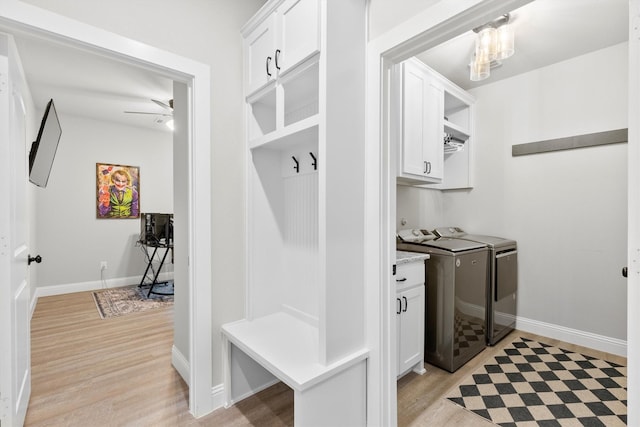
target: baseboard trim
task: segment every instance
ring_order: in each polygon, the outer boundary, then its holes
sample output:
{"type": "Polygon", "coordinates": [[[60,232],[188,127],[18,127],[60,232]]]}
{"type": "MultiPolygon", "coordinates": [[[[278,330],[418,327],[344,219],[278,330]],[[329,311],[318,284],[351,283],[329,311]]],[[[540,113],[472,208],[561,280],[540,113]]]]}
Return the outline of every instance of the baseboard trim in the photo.
{"type": "Polygon", "coordinates": [[[526,332],[532,333],[578,345],[605,352],[621,356],[626,357],[627,353],[627,341],[570,328],[521,317],[517,317],[516,322],[516,329],[526,332]]]}
{"type": "Polygon", "coordinates": [[[173,366],[188,386],[190,384],[190,367],[188,359],[187,359],[174,344],[172,347],[172,364],[173,366]]]}
{"type": "Polygon", "coordinates": [[[212,390],[212,396],[213,410],[219,409],[224,407],[225,403],[225,398],[224,387],[223,383],[213,387],[212,390]]]}
{"type": "MultiPolygon", "coordinates": [[[[32,295],[31,304],[31,315],[33,315],[37,302],[38,298],[42,297],[97,290],[111,288],[120,287],[140,283],[143,276],[138,276],[124,277],[107,279],[103,281],[101,280],[44,286],[36,287],[32,295]]],[[[173,272],[163,272],[158,275],[158,280],[173,280],[174,275],[173,272]]]]}

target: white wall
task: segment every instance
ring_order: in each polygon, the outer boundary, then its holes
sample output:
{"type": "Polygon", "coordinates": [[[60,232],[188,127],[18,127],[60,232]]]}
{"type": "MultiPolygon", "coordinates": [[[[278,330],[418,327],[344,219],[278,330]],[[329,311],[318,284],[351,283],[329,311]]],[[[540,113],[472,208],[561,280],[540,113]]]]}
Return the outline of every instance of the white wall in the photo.
{"type": "MultiPolygon", "coordinates": [[[[245,163],[243,113],[241,26],[264,4],[265,0],[192,0],[188,2],[178,2],[170,0],[115,0],[111,1],[87,0],[79,8],[76,0],[30,0],[25,2],[195,60],[211,66],[212,131],[212,298],[213,330],[218,332],[221,324],[244,317],[245,288],[244,199],[245,163]]],[[[220,349],[220,334],[214,332],[213,337],[213,384],[222,383],[222,363],[220,349]]]]}
{"type": "Polygon", "coordinates": [[[440,0],[369,0],[369,40],[372,40],[388,31],[400,23],[409,19],[432,6],[440,0]]]}
{"type": "Polygon", "coordinates": [[[474,190],[443,192],[440,199],[432,190],[410,189],[413,198],[419,196],[422,203],[408,202],[403,190],[398,190],[398,215],[413,219],[420,212],[419,222],[429,226],[457,225],[470,232],[517,239],[519,248],[519,287],[518,315],[530,320],[626,341],[626,281],[619,272],[626,263],[627,211],[627,144],[618,144],[516,157],[511,157],[511,145],[622,128],[627,128],[627,43],[619,45],[472,90],[476,99],[476,177],[474,190]],[[421,213],[428,213],[443,223],[435,224],[430,216],[421,213]],[[442,203],[442,218],[436,218],[440,210],[438,203],[442,203]]]}
{"type": "Polygon", "coordinates": [[[106,280],[141,276],[146,266],[144,255],[135,244],[140,231],[140,219],[96,219],[96,162],[140,166],[140,212],[173,212],[173,194],[172,137],[170,132],[150,130],[61,114],[60,121],[63,131],[47,188],[34,187],[36,228],[35,247],[44,260],[37,267],[37,277],[32,286],[73,285],[101,280],[100,261],[107,261],[108,268],[101,277],[106,280]]]}

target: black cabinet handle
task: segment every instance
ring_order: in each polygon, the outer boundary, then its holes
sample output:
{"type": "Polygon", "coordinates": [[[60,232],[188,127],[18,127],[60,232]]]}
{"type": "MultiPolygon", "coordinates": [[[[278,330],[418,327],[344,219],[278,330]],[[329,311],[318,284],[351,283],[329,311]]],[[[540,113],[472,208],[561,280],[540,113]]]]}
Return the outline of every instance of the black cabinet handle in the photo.
{"type": "Polygon", "coordinates": [[[275,52],[275,65],[276,69],[280,70],[279,61],[279,56],[281,52],[281,50],[277,49],[275,52]]]}
{"type": "Polygon", "coordinates": [[[622,268],[622,276],[626,278],[628,277],[628,269],[626,266],[622,268]]]}
{"type": "Polygon", "coordinates": [[[408,301],[406,297],[406,296],[401,297],[403,298],[405,302],[405,306],[403,310],[401,311],[405,312],[407,311],[408,305],[408,301]]]}
{"type": "Polygon", "coordinates": [[[41,263],[42,261],[42,259],[40,255],[33,257],[29,254],[28,257],[28,264],[29,266],[32,262],[41,263]]]}
{"type": "Polygon", "coordinates": [[[398,309],[396,313],[396,314],[400,314],[401,312],[402,303],[400,299],[398,298],[396,299],[398,303],[398,309]]]}
{"type": "Polygon", "coordinates": [[[267,76],[271,77],[273,75],[270,72],[269,68],[270,64],[272,58],[271,57],[267,57],[266,60],[266,72],[267,76]]]}
{"type": "Polygon", "coordinates": [[[396,282],[403,282],[407,280],[406,276],[405,278],[400,278],[396,279],[396,282]]]}

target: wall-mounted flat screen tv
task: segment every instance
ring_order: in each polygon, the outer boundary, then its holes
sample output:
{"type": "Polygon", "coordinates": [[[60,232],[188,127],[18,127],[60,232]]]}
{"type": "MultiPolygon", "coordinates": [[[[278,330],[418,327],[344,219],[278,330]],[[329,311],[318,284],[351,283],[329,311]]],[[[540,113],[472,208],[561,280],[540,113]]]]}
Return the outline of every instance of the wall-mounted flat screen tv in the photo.
{"type": "Polygon", "coordinates": [[[53,100],[52,98],[48,103],[45,110],[36,140],[32,144],[29,156],[29,180],[34,184],[45,189],[47,185],[59,142],[62,132],[53,100]]]}

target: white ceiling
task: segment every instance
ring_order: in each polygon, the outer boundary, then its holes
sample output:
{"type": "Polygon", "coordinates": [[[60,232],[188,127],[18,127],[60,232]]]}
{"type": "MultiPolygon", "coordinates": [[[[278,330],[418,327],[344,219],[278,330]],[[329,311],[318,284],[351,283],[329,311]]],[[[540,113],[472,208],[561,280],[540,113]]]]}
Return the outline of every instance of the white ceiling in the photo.
{"type": "Polygon", "coordinates": [[[44,108],[49,99],[53,98],[59,113],[68,114],[170,132],[162,122],[170,118],[165,115],[168,111],[150,100],[154,99],[167,103],[172,98],[173,82],[159,74],[91,52],[30,36],[16,35],[16,42],[34,102],[38,108],[44,108]],[[157,114],[128,114],[123,111],[133,111],[148,112],[157,114]]]}
{"type": "Polygon", "coordinates": [[[478,82],[470,82],[469,77],[469,62],[475,46],[475,33],[471,30],[418,56],[419,59],[464,89],[468,89],[487,84],[590,52],[618,44],[628,40],[628,0],[537,0],[511,12],[511,20],[515,33],[515,53],[512,57],[505,59],[500,67],[491,70],[491,75],[488,79],[478,82]]]}
{"type": "MultiPolygon", "coordinates": [[[[167,130],[166,126],[156,123],[166,111],[150,100],[155,99],[165,102],[172,98],[172,81],[153,72],[133,66],[87,51],[22,34],[15,34],[16,40],[36,107],[43,108],[50,98],[54,98],[58,112],[162,130],[167,130]],[[154,112],[158,115],[125,114],[124,111],[154,112]]],[[[501,67],[493,70],[490,78],[480,82],[470,82],[468,76],[468,63],[474,46],[473,31],[466,33],[418,56],[428,65],[465,89],[492,82],[626,41],[628,37],[628,0],[537,0],[511,13],[516,36],[516,54],[505,60],[501,67]]]]}

